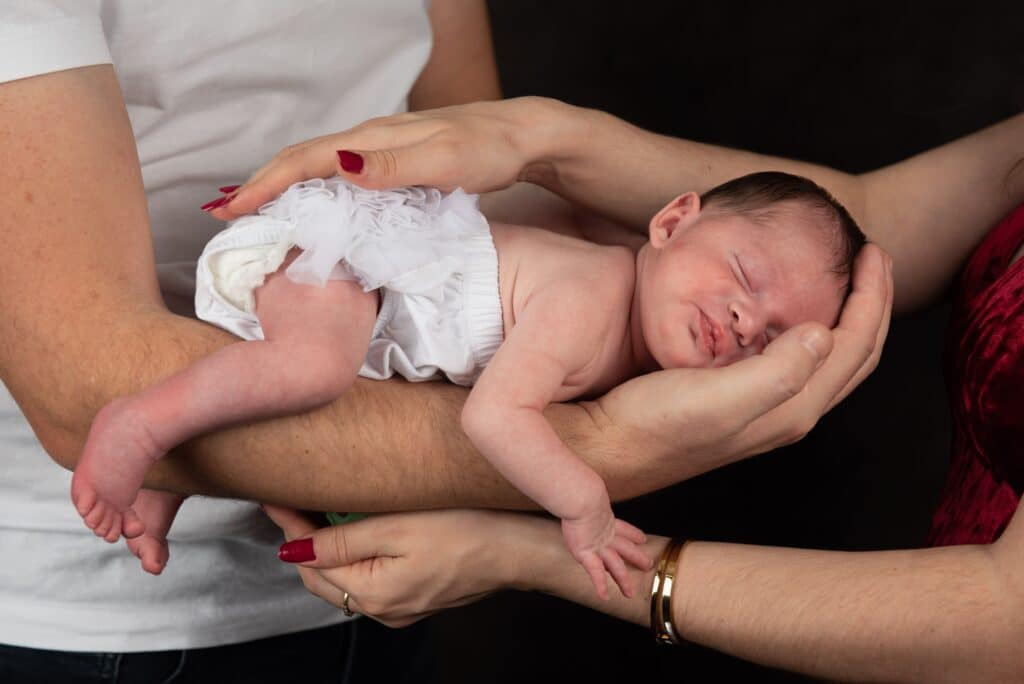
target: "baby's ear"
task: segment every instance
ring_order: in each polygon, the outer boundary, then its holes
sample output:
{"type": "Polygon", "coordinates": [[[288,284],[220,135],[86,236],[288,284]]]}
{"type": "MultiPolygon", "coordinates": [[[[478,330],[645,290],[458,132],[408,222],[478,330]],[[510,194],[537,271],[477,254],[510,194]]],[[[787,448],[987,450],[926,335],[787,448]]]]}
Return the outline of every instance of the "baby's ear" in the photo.
{"type": "Polygon", "coordinates": [[[651,220],[649,227],[650,244],[655,248],[661,248],[677,232],[685,229],[695,223],[700,214],[701,209],[700,196],[693,192],[687,192],[675,198],[659,211],[651,220]]]}

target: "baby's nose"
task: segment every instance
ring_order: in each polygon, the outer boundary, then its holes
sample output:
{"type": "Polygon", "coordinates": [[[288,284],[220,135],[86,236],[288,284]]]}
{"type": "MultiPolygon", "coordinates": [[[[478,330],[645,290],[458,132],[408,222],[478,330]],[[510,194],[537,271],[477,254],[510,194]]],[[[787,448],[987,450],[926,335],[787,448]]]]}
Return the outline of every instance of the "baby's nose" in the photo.
{"type": "Polygon", "coordinates": [[[736,302],[729,308],[732,319],[732,327],[740,347],[754,347],[753,351],[759,351],[764,345],[764,335],[766,327],[765,316],[754,306],[746,305],[740,302],[736,302]]]}

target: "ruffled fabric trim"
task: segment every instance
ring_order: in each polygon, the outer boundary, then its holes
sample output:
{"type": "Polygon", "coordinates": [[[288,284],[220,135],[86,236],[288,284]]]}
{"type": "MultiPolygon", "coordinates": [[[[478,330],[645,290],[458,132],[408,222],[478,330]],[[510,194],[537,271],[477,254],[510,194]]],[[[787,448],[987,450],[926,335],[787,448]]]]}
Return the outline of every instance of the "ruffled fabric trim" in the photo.
{"type": "Polygon", "coordinates": [[[364,189],[337,178],[315,179],[295,184],[279,197],[258,210],[259,215],[287,225],[291,244],[304,250],[287,268],[286,275],[296,282],[323,286],[330,279],[357,279],[366,291],[380,288],[437,299],[441,297],[443,284],[450,275],[463,269],[466,257],[465,240],[490,233],[486,221],[477,208],[477,197],[458,189],[446,196],[435,188],[409,187],[383,191],[364,189]]]}

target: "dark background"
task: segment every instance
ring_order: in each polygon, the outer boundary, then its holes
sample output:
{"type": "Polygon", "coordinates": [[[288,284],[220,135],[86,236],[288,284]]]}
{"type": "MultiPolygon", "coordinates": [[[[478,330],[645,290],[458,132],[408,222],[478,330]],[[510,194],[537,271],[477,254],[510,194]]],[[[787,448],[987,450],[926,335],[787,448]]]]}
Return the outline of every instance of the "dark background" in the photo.
{"type": "MultiPolygon", "coordinates": [[[[540,94],[607,111],[661,133],[817,162],[854,173],[874,169],[967,134],[1024,109],[1024,5],[1020,3],[818,3],[816,7],[747,2],[490,0],[498,64],[506,96],[540,94]]],[[[879,370],[799,444],[712,473],[620,507],[618,513],[650,532],[716,540],[849,550],[921,546],[947,467],[949,427],[940,365],[949,296],[927,309],[894,321],[879,370]]],[[[647,631],[545,596],[510,592],[433,619],[444,682],[595,682],[716,681],[794,682],[804,678],[754,666],[696,646],[683,649],[655,648],[647,631]]]]}

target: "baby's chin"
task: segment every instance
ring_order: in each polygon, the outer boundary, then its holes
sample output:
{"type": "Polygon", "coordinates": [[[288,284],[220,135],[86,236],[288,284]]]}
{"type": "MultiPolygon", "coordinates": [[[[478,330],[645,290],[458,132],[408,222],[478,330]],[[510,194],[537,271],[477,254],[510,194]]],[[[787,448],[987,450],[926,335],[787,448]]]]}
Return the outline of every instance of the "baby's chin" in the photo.
{"type": "Polygon", "coordinates": [[[655,360],[663,370],[676,369],[680,369],[711,368],[715,366],[715,360],[707,358],[706,356],[694,353],[695,354],[676,354],[663,359],[655,357],[655,360]]]}

